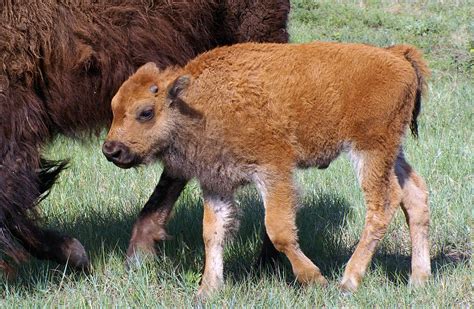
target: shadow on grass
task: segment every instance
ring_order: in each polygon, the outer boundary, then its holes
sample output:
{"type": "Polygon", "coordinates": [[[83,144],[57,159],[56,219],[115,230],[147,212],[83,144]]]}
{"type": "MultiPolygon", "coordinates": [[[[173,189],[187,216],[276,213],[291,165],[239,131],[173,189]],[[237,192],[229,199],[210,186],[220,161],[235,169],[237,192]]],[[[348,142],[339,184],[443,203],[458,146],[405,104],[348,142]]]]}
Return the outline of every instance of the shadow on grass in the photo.
{"type": "MultiPolygon", "coordinates": [[[[378,252],[373,259],[372,264],[376,264],[382,268],[386,274],[389,280],[396,283],[407,284],[409,279],[409,275],[411,271],[411,256],[402,254],[387,254],[383,252],[378,252]]],[[[447,266],[453,266],[467,264],[471,258],[471,251],[458,251],[446,245],[438,254],[431,258],[431,267],[433,276],[434,275],[445,272],[447,266]]]]}
{"type": "MultiPolygon", "coordinates": [[[[341,238],[342,232],[346,227],[346,221],[351,211],[347,201],[335,195],[321,193],[303,198],[301,202],[302,206],[298,213],[297,220],[301,248],[329,280],[334,281],[338,280],[357,243],[348,246],[341,238]]],[[[281,255],[274,268],[270,267],[257,268],[255,262],[261,248],[263,213],[263,205],[255,190],[246,188],[238,196],[237,203],[241,211],[240,217],[241,221],[240,229],[226,250],[225,260],[226,276],[231,278],[236,282],[258,279],[265,275],[278,276],[290,284],[295,281],[288,260],[281,255]]],[[[204,251],[202,237],[202,202],[191,197],[182,197],[168,228],[169,232],[175,239],[158,244],[159,255],[153,263],[159,264],[164,258],[170,261],[184,272],[200,273],[204,263],[204,251]]],[[[134,215],[109,216],[103,213],[89,214],[76,218],[74,223],[66,225],[64,232],[78,238],[84,244],[93,264],[112,255],[118,256],[124,259],[132,225],[136,218],[134,215]]],[[[38,283],[59,283],[64,277],[64,267],[52,263],[35,261],[19,274],[21,278],[16,284],[37,287],[38,283]]],[[[399,283],[407,282],[410,271],[410,256],[399,254],[385,253],[382,248],[375,256],[372,263],[381,267],[391,281],[399,283]]],[[[442,252],[432,259],[433,273],[442,272],[445,265],[464,263],[470,259],[470,254],[454,254],[449,249],[442,252]]],[[[69,281],[81,277],[66,270],[69,281]]]]}

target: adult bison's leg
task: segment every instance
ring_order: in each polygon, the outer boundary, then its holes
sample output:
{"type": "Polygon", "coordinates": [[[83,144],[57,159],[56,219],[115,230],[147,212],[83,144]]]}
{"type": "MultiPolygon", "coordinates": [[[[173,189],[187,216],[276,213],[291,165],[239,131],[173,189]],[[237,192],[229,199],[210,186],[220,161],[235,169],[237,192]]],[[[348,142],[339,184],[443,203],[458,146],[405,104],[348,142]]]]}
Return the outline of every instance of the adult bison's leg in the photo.
{"type": "Polygon", "coordinates": [[[430,277],[431,271],[429,247],[429,220],[428,191],[424,181],[412,168],[406,161],[401,151],[397,159],[395,171],[399,182],[403,192],[402,203],[401,205],[405,215],[410,230],[410,234],[412,245],[412,272],[410,278],[411,283],[417,285],[423,284],[430,277]]]}
{"type": "Polygon", "coordinates": [[[42,197],[46,196],[61,170],[65,167],[65,163],[49,161],[41,159],[39,150],[43,144],[52,137],[52,132],[54,127],[44,101],[31,89],[40,89],[40,85],[34,84],[34,77],[32,63],[23,63],[28,58],[18,57],[12,61],[13,71],[6,75],[0,67],[0,230],[0,241],[1,249],[16,263],[20,263],[28,257],[28,253],[40,259],[49,259],[83,269],[88,268],[88,258],[82,245],[76,239],[48,230],[44,230],[36,224],[37,218],[34,207],[42,197]]]}
{"type": "MultiPolygon", "coordinates": [[[[26,156],[19,155],[14,163],[9,160],[3,160],[0,166],[0,181],[2,189],[0,196],[0,203],[2,235],[0,240],[5,251],[16,263],[24,261],[29,254],[37,258],[52,260],[62,264],[66,263],[76,268],[87,270],[89,266],[88,258],[82,245],[75,239],[51,230],[42,229],[35,223],[36,217],[34,210],[34,205],[47,194],[61,170],[65,167],[65,163],[40,160],[40,167],[35,171],[28,171],[29,165],[25,163],[26,156]]],[[[8,158],[16,157],[8,153],[8,158]]]]}
{"type": "Polygon", "coordinates": [[[31,233],[34,233],[35,237],[33,238],[15,227],[10,227],[11,232],[16,238],[31,255],[39,259],[51,260],[61,264],[66,264],[80,270],[88,272],[89,270],[89,260],[85,250],[81,243],[76,239],[52,230],[43,229],[37,226],[33,222],[29,222],[29,229],[31,233]]]}
{"type": "Polygon", "coordinates": [[[176,201],[186,185],[187,181],[182,179],[177,179],[169,175],[165,168],[155,189],[139,215],[139,217],[133,226],[131,239],[127,251],[127,261],[134,257],[136,253],[155,254],[155,244],[157,241],[164,240],[168,238],[165,228],[167,222],[171,211],[176,201]]]}
{"type": "Polygon", "coordinates": [[[2,210],[2,215],[0,218],[0,243],[1,249],[4,255],[3,259],[0,260],[0,270],[4,277],[5,277],[9,280],[15,279],[17,272],[15,264],[19,264],[28,260],[29,255],[25,249],[17,244],[14,239],[6,225],[6,218],[4,217],[4,213],[2,210]],[[8,256],[10,259],[6,260],[8,256]],[[14,264],[10,263],[13,262],[14,264]]]}

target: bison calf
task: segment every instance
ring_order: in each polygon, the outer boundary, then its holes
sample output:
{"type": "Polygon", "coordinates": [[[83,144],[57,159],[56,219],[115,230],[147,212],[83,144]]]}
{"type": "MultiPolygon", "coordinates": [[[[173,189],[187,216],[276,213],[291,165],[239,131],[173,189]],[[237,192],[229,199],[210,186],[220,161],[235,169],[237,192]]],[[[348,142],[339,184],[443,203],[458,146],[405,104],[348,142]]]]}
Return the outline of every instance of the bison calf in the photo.
{"type": "Polygon", "coordinates": [[[186,179],[197,177],[204,193],[204,219],[205,267],[200,292],[205,295],[223,285],[223,245],[227,231],[236,224],[233,215],[233,194],[238,187],[254,182],[263,198],[265,209],[265,226],[270,239],[277,249],[288,257],[297,280],[302,283],[327,283],[319,270],[299,248],[295,222],[295,207],[296,201],[293,174],[296,168],[325,167],[342,152],[347,152],[352,160],[365,196],[367,209],[365,227],[358,245],[347,265],[342,281],[342,288],[351,292],[358,287],[379,241],[383,237],[396,208],[401,204],[409,224],[412,242],[412,282],[423,283],[430,275],[428,234],[429,214],[426,189],[423,179],[406,163],[401,144],[408,125],[416,135],[421,96],[429,70],[417,50],[410,46],[396,46],[386,49],[354,44],[321,43],[301,44],[253,44],[249,43],[219,48],[201,55],[184,66],[161,70],[151,63],[144,65],[123,84],[112,100],[113,122],[102,150],[108,159],[123,169],[161,159],[171,176],[186,179]]]}

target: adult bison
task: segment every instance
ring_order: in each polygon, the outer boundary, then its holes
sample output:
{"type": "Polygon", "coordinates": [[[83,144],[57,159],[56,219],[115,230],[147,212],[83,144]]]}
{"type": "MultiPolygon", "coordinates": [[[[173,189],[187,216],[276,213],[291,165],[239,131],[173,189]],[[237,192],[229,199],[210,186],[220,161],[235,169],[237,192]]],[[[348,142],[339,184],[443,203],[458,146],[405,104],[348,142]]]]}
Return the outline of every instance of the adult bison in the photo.
{"type": "MultiPolygon", "coordinates": [[[[0,244],[5,254],[16,263],[23,261],[30,254],[38,258],[52,260],[86,270],[89,262],[83,246],[74,238],[41,228],[36,222],[34,207],[46,194],[65,165],[65,161],[51,161],[41,157],[41,148],[58,134],[80,137],[101,129],[111,122],[110,100],[123,81],[140,66],[150,61],[162,68],[171,65],[182,65],[198,54],[216,46],[248,41],[286,42],[288,38],[286,24],[289,7],[289,0],[242,0],[134,1],[130,0],[64,1],[44,0],[24,1],[0,0],[0,231],[0,244]]],[[[168,177],[166,170],[135,225],[128,253],[132,255],[136,248],[153,251],[154,241],[165,238],[164,225],[172,205],[187,181],[168,177]]]]}

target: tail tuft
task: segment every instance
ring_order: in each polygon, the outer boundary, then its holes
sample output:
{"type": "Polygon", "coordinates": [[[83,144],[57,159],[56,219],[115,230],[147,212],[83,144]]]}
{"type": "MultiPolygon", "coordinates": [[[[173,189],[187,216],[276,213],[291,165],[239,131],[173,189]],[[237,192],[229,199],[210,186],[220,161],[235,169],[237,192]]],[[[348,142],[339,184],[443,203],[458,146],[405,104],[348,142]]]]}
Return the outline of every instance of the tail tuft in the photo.
{"type": "Polygon", "coordinates": [[[430,70],[420,51],[413,46],[409,45],[396,45],[386,48],[395,54],[402,56],[408,61],[410,62],[416,74],[417,78],[417,86],[415,100],[415,105],[412,113],[412,117],[410,125],[410,129],[414,137],[418,139],[418,126],[417,119],[421,109],[421,100],[422,96],[426,93],[427,87],[427,80],[431,74],[430,70]]]}

